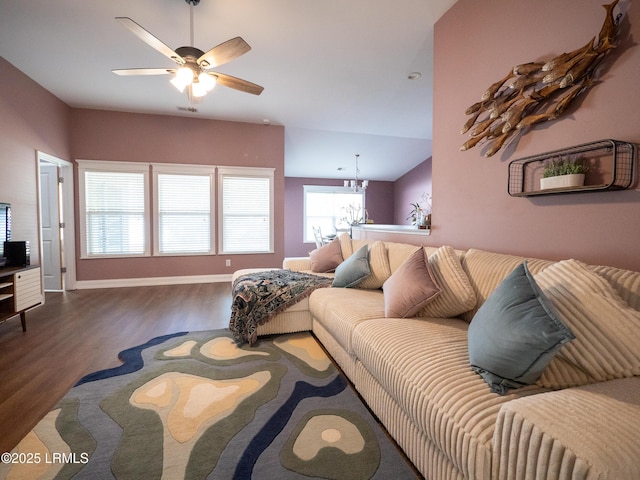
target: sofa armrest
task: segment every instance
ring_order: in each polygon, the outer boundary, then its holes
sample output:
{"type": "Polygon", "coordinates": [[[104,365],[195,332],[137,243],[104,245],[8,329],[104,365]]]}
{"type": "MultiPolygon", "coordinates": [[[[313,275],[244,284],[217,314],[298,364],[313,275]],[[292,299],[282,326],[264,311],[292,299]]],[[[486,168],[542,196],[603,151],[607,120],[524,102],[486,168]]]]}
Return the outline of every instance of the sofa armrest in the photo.
{"type": "Polygon", "coordinates": [[[638,434],[640,430],[640,376],[523,397],[506,403],[499,412],[493,438],[494,446],[492,466],[492,479],[527,479],[531,478],[562,479],[623,479],[640,478],[640,445],[638,434]]]}
{"type": "Polygon", "coordinates": [[[253,268],[243,269],[235,271],[232,275],[232,285],[238,277],[244,275],[262,272],[272,270],[278,270],[277,266],[272,268],[253,268]]]}
{"type": "Polygon", "coordinates": [[[283,268],[295,271],[311,271],[311,261],[310,257],[286,257],[283,262],[283,268]]]}

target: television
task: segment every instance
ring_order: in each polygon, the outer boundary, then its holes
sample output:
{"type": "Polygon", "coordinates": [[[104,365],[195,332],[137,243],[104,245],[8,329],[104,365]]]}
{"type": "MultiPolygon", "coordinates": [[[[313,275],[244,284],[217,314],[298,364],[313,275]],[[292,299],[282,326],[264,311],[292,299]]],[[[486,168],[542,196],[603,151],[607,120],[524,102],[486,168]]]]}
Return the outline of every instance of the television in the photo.
{"type": "Polygon", "coordinates": [[[8,203],[0,203],[0,267],[6,263],[6,259],[4,253],[4,241],[11,241],[11,205],[8,203]]]}

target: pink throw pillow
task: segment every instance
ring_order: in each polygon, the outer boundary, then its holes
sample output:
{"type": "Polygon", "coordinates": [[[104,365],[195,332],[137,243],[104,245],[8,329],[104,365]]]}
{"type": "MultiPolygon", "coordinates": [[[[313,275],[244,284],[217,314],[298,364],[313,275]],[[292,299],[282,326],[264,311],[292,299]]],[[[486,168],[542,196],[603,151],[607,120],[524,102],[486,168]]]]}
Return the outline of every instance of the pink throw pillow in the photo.
{"type": "Polygon", "coordinates": [[[429,302],[438,296],[441,291],[430,269],[424,248],[419,248],[384,282],[383,286],[385,317],[403,318],[412,317],[417,313],[429,302]]]}
{"type": "Polygon", "coordinates": [[[343,261],[340,244],[339,240],[337,238],[325,245],[310,252],[311,268],[312,272],[320,273],[333,272],[339,264],[343,261]]]}

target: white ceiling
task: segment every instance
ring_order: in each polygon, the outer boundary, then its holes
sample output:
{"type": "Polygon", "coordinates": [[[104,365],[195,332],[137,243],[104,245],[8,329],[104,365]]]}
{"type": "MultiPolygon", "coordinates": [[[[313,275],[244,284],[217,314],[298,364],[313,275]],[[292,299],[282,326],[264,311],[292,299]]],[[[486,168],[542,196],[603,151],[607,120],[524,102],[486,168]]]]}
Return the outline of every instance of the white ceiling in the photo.
{"type": "Polygon", "coordinates": [[[194,9],[194,45],[204,51],[235,36],[241,36],[253,50],[215,70],[262,85],[265,90],[260,97],[219,86],[207,95],[195,114],[177,110],[188,105],[187,95],[179,93],[169,82],[169,76],[123,77],[113,74],[110,69],[143,67],[172,68],[176,64],[144,43],[113,18],[117,16],[128,16],[173,49],[190,44],[190,6],[183,0],[0,0],[0,55],[45,88],[72,107],[199,117],[285,126],[285,176],[343,178],[354,176],[356,153],[360,154],[360,178],[375,180],[394,180],[431,156],[433,23],[457,0],[395,0],[391,1],[347,0],[202,0],[194,9]],[[408,80],[409,73],[422,72],[420,79],[408,80]]]}

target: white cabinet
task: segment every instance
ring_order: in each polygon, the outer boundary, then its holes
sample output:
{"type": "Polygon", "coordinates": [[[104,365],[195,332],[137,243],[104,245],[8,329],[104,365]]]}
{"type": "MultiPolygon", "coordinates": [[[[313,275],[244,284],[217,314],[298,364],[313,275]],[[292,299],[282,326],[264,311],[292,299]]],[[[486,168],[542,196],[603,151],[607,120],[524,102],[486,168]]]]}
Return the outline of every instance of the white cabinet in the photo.
{"type": "Polygon", "coordinates": [[[6,268],[0,268],[0,323],[5,321],[10,318],[19,314],[21,318],[23,331],[26,331],[26,310],[42,303],[42,292],[40,267],[36,266],[30,266],[28,267],[6,268]]]}

